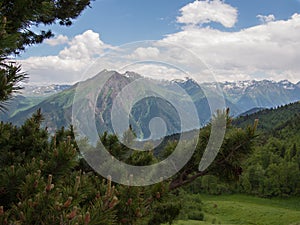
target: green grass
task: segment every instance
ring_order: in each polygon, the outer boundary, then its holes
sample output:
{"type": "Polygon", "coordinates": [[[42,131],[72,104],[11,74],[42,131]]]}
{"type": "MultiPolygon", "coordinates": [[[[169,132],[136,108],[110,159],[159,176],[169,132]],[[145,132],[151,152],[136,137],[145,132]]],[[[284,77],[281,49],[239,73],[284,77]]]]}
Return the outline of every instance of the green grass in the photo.
{"type": "Polygon", "coordinates": [[[227,195],[217,196],[201,195],[201,198],[204,204],[203,207],[205,217],[203,222],[197,221],[177,221],[174,225],[192,225],[223,224],[258,225],[300,225],[300,198],[280,199],[264,199],[252,196],[238,195],[227,195]]]}
{"type": "Polygon", "coordinates": [[[43,96],[39,97],[25,97],[27,98],[19,102],[19,105],[17,109],[13,112],[11,112],[13,113],[9,116],[12,117],[18,113],[18,112],[27,110],[28,109],[38,104],[44,100],[46,98],[43,96]]]}

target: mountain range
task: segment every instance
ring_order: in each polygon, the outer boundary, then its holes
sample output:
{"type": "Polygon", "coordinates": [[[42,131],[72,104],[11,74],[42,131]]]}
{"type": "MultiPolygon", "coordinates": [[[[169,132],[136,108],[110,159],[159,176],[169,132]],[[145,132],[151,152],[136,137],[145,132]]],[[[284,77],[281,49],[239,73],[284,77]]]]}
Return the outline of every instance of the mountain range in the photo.
{"type": "Polygon", "coordinates": [[[62,85],[58,84],[44,85],[40,85],[34,84],[36,85],[30,85],[26,84],[25,83],[24,88],[22,91],[22,95],[28,97],[43,97],[41,96],[47,97],[53,94],[55,94],[67,89],[71,87],[73,85],[68,85],[64,84],[62,85]]]}
{"type": "MultiPolygon", "coordinates": [[[[217,83],[203,83],[199,84],[194,80],[187,78],[183,80],[163,81],[157,82],[147,78],[149,83],[154,82],[156,85],[156,91],[164,95],[173,96],[170,101],[177,101],[181,111],[186,111],[188,117],[189,113],[185,108],[188,101],[187,97],[182,95],[176,90],[175,86],[179,86],[187,93],[194,103],[200,122],[200,127],[209,122],[211,114],[207,96],[215,96],[217,88],[220,87],[224,94],[226,107],[229,107],[232,116],[237,116],[241,114],[250,114],[265,108],[271,108],[276,107],[300,100],[300,82],[295,84],[286,80],[277,82],[268,80],[256,81],[221,82],[217,83]]],[[[66,85],[34,86],[27,86],[23,96],[16,96],[8,107],[8,112],[0,114],[0,120],[8,121],[20,126],[24,121],[27,118],[38,109],[41,108],[45,119],[44,125],[51,131],[62,126],[67,126],[71,123],[72,109],[75,92],[78,84],[70,86],[66,85]]],[[[137,102],[132,108],[130,112],[129,122],[133,127],[139,138],[143,139],[152,138],[149,123],[153,117],[158,117],[164,120],[168,135],[182,131],[180,127],[181,123],[180,116],[177,109],[173,107],[170,102],[158,97],[148,97],[137,102]]],[[[112,106],[114,101],[123,88],[142,77],[142,76],[133,72],[128,72],[121,74],[115,71],[110,71],[104,70],[88,81],[96,84],[99,78],[109,73],[110,77],[101,91],[97,99],[95,111],[96,117],[96,124],[99,134],[105,131],[112,132],[113,128],[111,120],[111,116],[112,106]]],[[[184,130],[199,128],[192,124],[184,130]]],[[[128,99],[123,99],[125,106],[128,99]]],[[[143,92],[142,87],[138,92],[143,92]]]]}

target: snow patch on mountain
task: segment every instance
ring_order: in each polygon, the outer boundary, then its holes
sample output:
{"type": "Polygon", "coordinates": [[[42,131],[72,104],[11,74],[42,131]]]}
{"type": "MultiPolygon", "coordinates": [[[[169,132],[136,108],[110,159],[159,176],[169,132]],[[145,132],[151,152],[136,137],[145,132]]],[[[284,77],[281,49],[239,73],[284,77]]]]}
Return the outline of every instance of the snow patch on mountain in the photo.
{"type": "Polygon", "coordinates": [[[24,85],[24,89],[20,93],[24,96],[48,96],[53,94],[58,93],[71,87],[71,85],[65,85],[52,84],[48,85],[24,85]]]}

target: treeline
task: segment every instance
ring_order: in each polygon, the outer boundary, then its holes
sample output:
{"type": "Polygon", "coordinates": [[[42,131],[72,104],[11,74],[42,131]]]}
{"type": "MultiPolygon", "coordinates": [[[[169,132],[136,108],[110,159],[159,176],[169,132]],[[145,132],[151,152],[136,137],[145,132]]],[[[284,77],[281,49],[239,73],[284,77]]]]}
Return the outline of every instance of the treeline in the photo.
{"type": "MultiPolygon", "coordinates": [[[[6,123],[0,122],[0,224],[80,224],[84,225],[91,224],[105,225],[120,224],[155,224],[168,223],[174,220],[179,213],[181,206],[180,201],[174,193],[169,192],[168,182],[163,182],[146,187],[138,187],[113,184],[111,177],[102,178],[90,169],[80,155],[74,137],[74,132],[72,126],[68,129],[63,128],[57,131],[54,136],[50,136],[46,129],[40,128],[43,118],[40,110],[19,127],[6,123]]],[[[117,151],[120,146],[115,139],[113,148],[117,151]]],[[[140,162],[146,158],[135,158],[130,161],[140,162]]],[[[112,141],[113,135],[109,138],[103,137],[107,141],[112,141]]]]}
{"type": "Polygon", "coordinates": [[[242,174],[237,182],[227,182],[221,181],[217,176],[208,175],[200,178],[186,189],[192,193],[204,193],[220,195],[220,194],[239,193],[253,194],[262,197],[277,197],[300,196],[300,151],[299,144],[294,144],[290,147],[288,147],[279,140],[273,137],[264,147],[257,147],[254,152],[244,165],[242,174]]]}
{"type": "Polygon", "coordinates": [[[219,178],[214,176],[207,176],[203,177],[198,180],[187,189],[190,191],[196,193],[222,194],[223,193],[242,193],[251,194],[264,197],[289,196],[300,196],[300,103],[295,103],[273,109],[264,110],[253,115],[242,117],[232,123],[245,126],[254,118],[259,118],[258,135],[254,145],[254,151],[245,161],[242,167],[243,171],[238,181],[233,183],[221,182],[219,178]],[[269,124],[275,124],[273,127],[269,124]]]}
{"type": "MultiPolygon", "coordinates": [[[[193,200],[194,207],[187,203],[191,201],[181,194],[181,188],[190,183],[194,182],[196,178],[208,174],[228,180],[235,179],[241,175],[241,163],[251,151],[255,134],[256,125],[245,129],[239,129],[231,125],[231,119],[228,112],[219,112],[214,119],[226,119],[227,127],[224,141],[219,153],[209,168],[204,171],[199,171],[198,167],[210,136],[211,124],[200,130],[199,140],[194,153],[187,164],[171,177],[153,185],[145,186],[131,186],[135,178],[128,173],[128,185],[121,185],[112,181],[112,177],[101,177],[91,169],[82,156],[75,141],[75,132],[72,126],[68,129],[63,128],[55,132],[55,135],[51,136],[46,129],[40,127],[44,118],[39,110],[21,126],[15,126],[9,123],[0,122],[0,224],[101,224],[105,225],[116,224],[152,224],[172,223],[176,218],[195,219],[202,220],[203,216],[200,199],[193,200]],[[188,210],[185,206],[182,210],[182,205],[189,205],[188,210]]],[[[172,153],[178,144],[176,140],[170,140],[157,156],[150,145],[145,145],[146,151],[135,151],[128,148],[119,141],[116,135],[104,133],[99,140],[115,158],[134,166],[150,165],[161,161],[172,153]]],[[[131,128],[124,133],[123,137],[130,142],[134,137],[131,128]]],[[[189,148],[195,144],[186,140],[182,148],[189,148]]],[[[98,166],[109,166],[115,169],[114,165],[103,164],[98,166]]]]}
{"type": "Polygon", "coordinates": [[[281,125],[288,121],[294,116],[300,113],[300,101],[280,106],[273,108],[268,108],[249,115],[242,116],[238,118],[237,118],[233,121],[233,125],[240,127],[245,127],[252,124],[252,120],[253,121],[258,118],[259,119],[258,130],[265,133],[269,133],[276,128],[280,128],[280,124],[281,125]]]}

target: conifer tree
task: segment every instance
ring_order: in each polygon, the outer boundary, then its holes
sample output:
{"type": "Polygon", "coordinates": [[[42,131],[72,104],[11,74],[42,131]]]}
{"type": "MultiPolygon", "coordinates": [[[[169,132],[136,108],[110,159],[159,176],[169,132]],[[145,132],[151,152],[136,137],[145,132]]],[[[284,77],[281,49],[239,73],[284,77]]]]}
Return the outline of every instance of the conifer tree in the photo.
{"type": "Polygon", "coordinates": [[[21,65],[15,63],[15,61],[10,59],[11,56],[16,55],[25,50],[27,46],[41,43],[45,40],[53,36],[52,30],[40,30],[38,33],[34,27],[41,25],[50,25],[58,22],[61,25],[66,26],[70,26],[73,20],[77,18],[84,9],[90,5],[90,0],[2,0],[0,3],[0,110],[4,110],[5,106],[4,102],[12,97],[13,93],[21,89],[19,82],[27,78],[27,75],[21,71],[21,65]]]}
{"type": "MultiPolygon", "coordinates": [[[[89,168],[82,166],[81,161],[83,160],[80,156],[74,138],[74,134],[72,126],[68,129],[63,128],[57,131],[55,135],[50,138],[47,131],[41,125],[43,118],[40,109],[20,127],[7,123],[0,122],[0,224],[101,224],[105,225],[116,224],[158,224],[162,222],[171,222],[178,214],[180,202],[175,200],[175,196],[168,192],[168,183],[161,183],[147,187],[134,187],[114,184],[109,176],[105,179],[100,177],[89,168]]],[[[111,145],[115,148],[118,144],[111,145]]]]}

